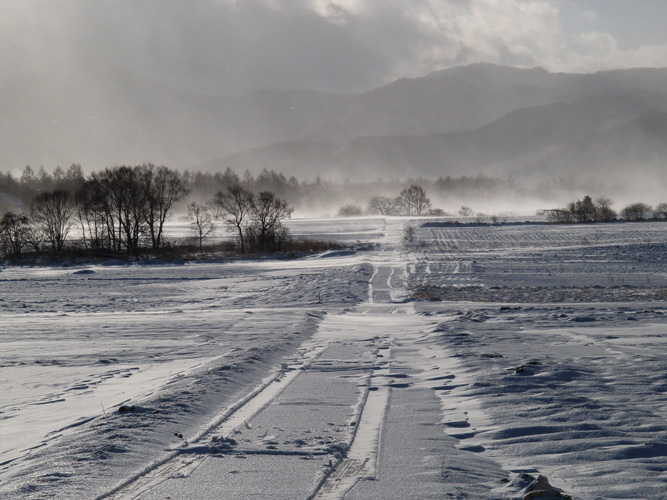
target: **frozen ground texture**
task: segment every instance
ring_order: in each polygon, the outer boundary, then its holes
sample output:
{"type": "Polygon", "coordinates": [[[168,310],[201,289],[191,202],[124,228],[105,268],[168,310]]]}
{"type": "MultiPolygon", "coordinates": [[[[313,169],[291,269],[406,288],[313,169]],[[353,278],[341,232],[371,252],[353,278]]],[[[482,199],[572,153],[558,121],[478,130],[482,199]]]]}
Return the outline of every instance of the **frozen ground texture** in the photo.
{"type": "Polygon", "coordinates": [[[43,268],[4,268],[0,270],[0,498],[340,498],[603,499],[667,499],[667,392],[665,349],[667,278],[667,225],[659,223],[565,226],[536,224],[454,225],[434,220],[379,219],[292,221],[292,232],[347,242],[371,242],[374,247],[361,251],[339,251],[297,260],[215,263],[43,268]],[[415,226],[413,241],[403,242],[404,226],[415,226]]]}

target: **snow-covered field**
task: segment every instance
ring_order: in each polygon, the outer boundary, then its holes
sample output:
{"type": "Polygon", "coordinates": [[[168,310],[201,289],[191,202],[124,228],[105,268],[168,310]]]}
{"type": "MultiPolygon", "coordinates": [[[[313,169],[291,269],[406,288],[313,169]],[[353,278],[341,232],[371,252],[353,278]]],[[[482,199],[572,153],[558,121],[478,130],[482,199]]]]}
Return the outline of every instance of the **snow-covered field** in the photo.
{"type": "Polygon", "coordinates": [[[657,222],[570,226],[514,223],[495,226],[447,224],[434,219],[366,218],[290,221],[292,233],[348,243],[374,243],[362,250],[341,250],[294,260],[252,260],[213,263],[1,268],[0,279],[0,498],[336,498],[357,499],[394,498],[561,498],[555,488],[576,499],[667,499],[667,362],[665,358],[667,277],[667,224],[657,222]],[[403,242],[405,226],[415,227],[413,241],[403,242]]]}

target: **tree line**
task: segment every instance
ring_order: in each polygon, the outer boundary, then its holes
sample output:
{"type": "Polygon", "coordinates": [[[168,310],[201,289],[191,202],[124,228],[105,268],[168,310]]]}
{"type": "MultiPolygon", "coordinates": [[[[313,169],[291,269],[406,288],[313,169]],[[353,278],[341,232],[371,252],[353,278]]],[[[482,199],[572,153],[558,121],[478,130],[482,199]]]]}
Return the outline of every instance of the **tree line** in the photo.
{"type": "MultiPolygon", "coordinates": [[[[571,202],[565,207],[546,211],[547,220],[556,223],[578,223],[611,222],[619,219],[619,213],[612,208],[613,203],[609,198],[601,197],[594,200],[591,196],[587,195],[581,199],[571,202]]],[[[635,202],[624,207],[620,212],[620,217],[625,220],[634,221],[639,221],[651,218],[656,219],[667,219],[667,203],[659,203],[656,207],[642,202],[635,202]]]]}
{"type": "Polygon", "coordinates": [[[66,169],[57,166],[50,174],[42,167],[36,170],[27,165],[18,176],[0,172],[0,215],[4,214],[0,224],[0,255],[20,255],[24,252],[41,253],[45,251],[60,254],[73,234],[77,234],[76,246],[101,253],[136,254],[142,247],[156,250],[164,248],[164,224],[170,214],[187,211],[199,249],[215,229],[216,223],[220,219],[236,236],[236,243],[241,251],[278,251],[288,238],[288,232],[280,221],[290,216],[296,205],[321,210],[336,206],[341,198],[371,199],[367,207],[371,213],[391,215],[395,214],[420,215],[431,212],[437,215],[422,186],[437,190],[473,191],[475,187],[486,190],[506,186],[505,181],[485,177],[441,178],[437,180],[409,179],[406,184],[396,179],[369,183],[334,182],[318,177],[304,181],[265,169],[255,176],[247,170],[241,176],[229,168],[221,172],[183,172],[151,164],[111,167],[85,176],[81,165],[74,164],[66,169]],[[230,212],[227,198],[233,195],[229,188],[235,188],[242,196],[235,201],[242,217],[230,212]],[[397,197],[372,195],[401,189],[397,197]],[[193,202],[188,205],[189,200],[208,200],[208,202],[193,202]]]}
{"type": "MultiPolygon", "coordinates": [[[[360,215],[364,213],[387,215],[445,215],[444,211],[433,208],[424,187],[442,194],[442,190],[479,191],[483,193],[501,192],[511,188],[511,182],[485,177],[441,178],[437,180],[410,179],[407,186],[397,180],[383,181],[379,179],[373,183],[335,183],[318,177],[310,181],[302,181],[265,169],[256,176],[247,171],[241,176],[229,169],[223,172],[184,172],[150,164],[111,167],[85,176],[80,165],[74,164],[65,169],[58,167],[50,174],[42,168],[36,171],[27,165],[18,177],[0,171],[0,239],[0,256],[18,256],[27,252],[39,254],[47,251],[60,255],[67,245],[93,252],[136,255],[143,249],[158,251],[174,244],[165,240],[164,229],[167,219],[177,210],[187,212],[198,248],[203,251],[203,243],[214,231],[217,221],[221,221],[235,237],[235,244],[240,252],[273,252],[283,250],[291,236],[282,222],[293,213],[295,203],[334,204],[342,198],[370,199],[366,208],[350,204],[339,209],[339,215],[360,215]],[[398,191],[398,196],[376,195],[376,193],[398,191]],[[70,241],[74,232],[78,235],[75,241],[70,241]]],[[[548,219],[553,222],[605,222],[619,218],[609,199],[586,196],[562,208],[546,211],[548,219]]],[[[641,220],[650,216],[667,219],[667,203],[661,203],[655,207],[642,203],[632,203],[621,210],[620,216],[627,220],[641,220]]],[[[473,210],[462,204],[459,214],[469,216],[473,210]]]]}
{"type": "MultiPolygon", "coordinates": [[[[191,191],[186,175],[168,167],[145,164],[137,166],[124,166],[110,167],[84,177],[79,166],[74,165],[61,175],[54,175],[48,182],[34,178],[32,173],[24,171],[19,186],[35,181],[53,188],[35,193],[24,211],[6,211],[0,220],[0,254],[6,257],[20,256],[27,252],[40,254],[47,250],[57,255],[62,253],[75,227],[79,235],[75,245],[85,250],[102,253],[137,255],[143,247],[156,251],[165,248],[164,226],[175,206],[186,198],[191,191]]],[[[242,186],[239,179],[231,179],[230,183],[219,190],[213,199],[214,214],[207,205],[190,204],[189,211],[192,224],[198,230],[200,250],[203,239],[212,231],[214,219],[222,219],[228,227],[238,232],[238,241],[241,252],[251,251],[279,251],[290,235],[281,222],[292,214],[292,209],[285,200],[268,190],[254,192],[242,186]]]]}
{"type": "Polygon", "coordinates": [[[137,254],[142,241],[149,241],[152,249],[160,249],[163,244],[165,223],[174,204],[184,198],[189,192],[180,174],[168,167],[145,164],[136,167],[124,166],[108,168],[84,178],[79,166],[74,166],[61,178],[55,178],[54,188],[35,194],[24,212],[7,211],[0,221],[0,250],[4,256],[20,256],[27,248],[38,255],[48,249],[55,254],[62,254],[68,237],[76,225],[81,235],[80,245],[86,249],[101,252],[137,254]]]}
{"type": "MultiPolygon", "coordinates": [[[[435,179],[414,178],[402,179],[378,179],[366,182],[334,181],[317,176],[313,179],[297,179],[266,168],[257,174],[246,171],[239,175],[229,168],[220,172],[181,171],[180,175],[190,191],[190,200],[212,200],[216,193],[230,185],[240,185],[255,193],[269,191],[286,200],[296,209],[316,208],[321,212],[341,207],[341,200],[350,201],[364,205],[373,197],[396,198],[390,193],[398,193],[407,186],[418,185],[434,196],[463,203],[472,198],[495,199],[526,199],[526,191],[511,181],[481,175],[452,178],[448,176],[435,179]]],[[[0,215],[6,211],[29,205],[36,194],[57,189],[63,189],[73,193],[85,179],[81,165],[75,164],[67,168],[56,167],[51,173],[41,167],[37,169],[27,166],[18,175],[0,172],[0,215]]]]}

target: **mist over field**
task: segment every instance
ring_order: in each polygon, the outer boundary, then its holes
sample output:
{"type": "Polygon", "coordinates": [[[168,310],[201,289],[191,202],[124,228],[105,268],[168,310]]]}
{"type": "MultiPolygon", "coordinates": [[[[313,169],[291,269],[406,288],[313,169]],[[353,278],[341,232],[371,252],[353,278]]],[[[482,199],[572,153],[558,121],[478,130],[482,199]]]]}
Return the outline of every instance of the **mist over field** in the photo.
{"type": "Polygon", "coordinates": [[[62,66],[0,82],[0,98],[6,111],[1,118],[0,157],[6,170],[20,171],[26,164],[49,169],[78,162],[88,171],[115,165],[151,162],[181,169],[223,171],[228,167],[240,173],[249,170],[256,174],[266,168],[299,178],[365,181],[377,179],[487,175],[512,180],[529,188],[541,182],[566,181],[585,188],[607,189],[615,196],[619,186],[642,193],[646,186],[664,182],[665,151],[667,70],[622,70],[592,74],[553,74],[541,69],[518,69],[489,65],[477,65],[455,68],[413,79],[403,79],[361,94],[336,95],[307,91],[262,91],[234,98],[195,95],[178,91],[158,81],[91,59],[83,76],[62,66]]]}
{"type": "MultiPolygon", "coordinates": [[[[639,200],[654,204],[661,203],[667,172],[663,167],[667,156],[667,69],[620,70],[590,74],[550,73],[540,68],[521,69],[485,64],[454,68],[411,79],[402,79],[360,94],[338,95],[303,90],[285,91],[259,91],[233,98],[190,94],[139,74],[89,58],[84,76],[55,63],[45,70],[0,81],[0,100],[5,111],[0,119],[0,163],[18,177],[25,166],[52,168],[78,163],[89,173],[109,166],[150,162],[190,171],[224,172],[228,167],[242,176],[246,170],[256,175],[267,169],[298,179],[362,182],[449,178],[486,176],[512,183],[517,191],[491,200],[483,193],[435,195],[436,205],[450,211],[462,204],[473,205],[478,212],[526,211],[557,206],[585,194],[610,197],[620,206],[639,200]]],[[[350,197],[322,206],[313,206],[311,213],[333,213],[346,202],[365,205],[368,200],[350,197]]]]}

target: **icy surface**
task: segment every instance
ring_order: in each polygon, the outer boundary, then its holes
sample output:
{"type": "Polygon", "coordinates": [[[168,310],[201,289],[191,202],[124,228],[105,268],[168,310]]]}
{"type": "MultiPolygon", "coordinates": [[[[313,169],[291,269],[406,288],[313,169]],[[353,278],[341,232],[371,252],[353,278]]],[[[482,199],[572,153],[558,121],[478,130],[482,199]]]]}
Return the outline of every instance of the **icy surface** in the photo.
{"type": "Polygon", "coordinates": [[[178,265],[164,263],[75,267],[7,267],[0,269],[0,498],[518,498],[636,499],[663,498],[667,471],[667,392],[665,351],[667,279],[667,225],[660,223],[555,226],[542,224],[459,225],[430,220],[367,218],[342,220],[293,221],[293,231],[342,242],[373,243],[362,249],[331,252],[293,260],[256,260],[178,265]],[[415,226],[415,239],[403,242],[405,225],[415,226]]]}

